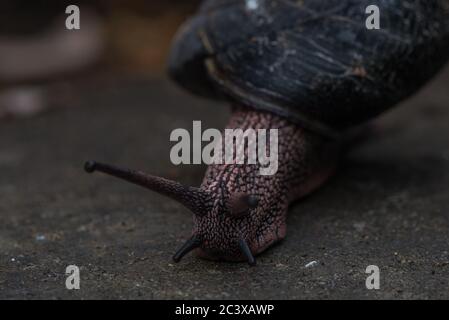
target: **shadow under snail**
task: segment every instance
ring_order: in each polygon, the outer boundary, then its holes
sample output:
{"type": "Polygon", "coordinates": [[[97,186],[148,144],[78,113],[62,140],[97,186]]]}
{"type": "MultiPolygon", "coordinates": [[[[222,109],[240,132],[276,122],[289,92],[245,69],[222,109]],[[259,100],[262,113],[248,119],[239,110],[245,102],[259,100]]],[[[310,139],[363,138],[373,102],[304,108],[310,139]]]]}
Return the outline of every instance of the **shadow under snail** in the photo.
{"type": "Polygon", "coordinates": [[[189,91],[205,97],[225,99],[231,102],[232,114],[227,129],[279,129],[279,169],[274,176],[259,175],[259,164],[214,164],[209,166],[200,187],[185,186],[177,182],[139,172],[90,161],[84,166],[87,172],[100,171],[148,188],[178,201],[193,212],[194,222],[192,236],[173,257],[176,263],[187,253],[196,249],[200,257],[216,260],[247,261],[251,265],[255,264],[255,256],[286,236],[286,217],[289,204],[318,188],[331,176],[341,155],[346,129],[371,119],[414,93],[442,68],[449,56],[449,0],[251,0],[207,0],[202,5],[197,14],[184,24],[176,36],[169,60],[169,71],[172,78],[189,91]],[[365,24],[366,16],[365,10],[370,4],[379,6],[381,29],[368,31],[365,24]]]}

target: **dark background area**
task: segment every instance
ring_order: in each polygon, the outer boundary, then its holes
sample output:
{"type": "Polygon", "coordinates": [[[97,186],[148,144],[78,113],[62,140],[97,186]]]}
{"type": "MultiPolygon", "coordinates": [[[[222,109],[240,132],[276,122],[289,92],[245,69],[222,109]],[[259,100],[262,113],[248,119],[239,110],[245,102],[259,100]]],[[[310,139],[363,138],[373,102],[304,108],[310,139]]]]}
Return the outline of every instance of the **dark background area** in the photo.
{"type": "MultiPolygon", "coordinates": [[[[229,110],[225,105],[192,97],[175,86],[165,77],[165,60],[172,34],[199,1],[157,1],[91,1],[81,4],[82,30],[84,8],[93,12],[91,19],[101,32],[87,32],[87,43],[101,43],[84,65],[30,73],[17,56],[17,66],[0,66],[0,298],[7,299],[267,299],[347,299],[351,298],[410,299],[449,298],[449,232],[449,117],[448,68],[420,93],[376,121],[379,130],[367,141],[348,154],[335,177],[323,188],[292,207],[289,214],[287,239],[259,257],[257,267],[249,268],[245,263],[220,263],[201,260],[190,254],[179,264],[171,263],[171,256],[191,232],[191,214],[178,204],[156,194],[102,175],[89,176],[83,172],[83,161],[92,158],[137,168],[192,185],[200,184],[205,167],[201,166],[173,166],[169,159],[169,133],[176,128],[190,128],[193,120],[202,120],[205,127],[221,128],[226,123],[229,110]],[[70,291],[65,288],[65,268],[73,263],[81,268],[81,290],[70,291]],[[370,291],[365,288],[366,267],[372,264],[379,266],[381,273],[381,290],[370,291]],[[89,39],[89,33],[100,35],[89,39]],[[313,260],[316,264],[306,267],[313,260]]],[[[0,38],[0,57],[14,45],[30,45],[37,39],[51,39],[50,44],[57,44],[63,23],[58,23],[59,4],[40,6],[36,2],[25,10],[24,0],[2,2],[0,38]]],[[[41,64],[47,53],[36,50],[36,64],[41,64]]],[[[65,58],[63,53],[48,61],[65,58]]]]}

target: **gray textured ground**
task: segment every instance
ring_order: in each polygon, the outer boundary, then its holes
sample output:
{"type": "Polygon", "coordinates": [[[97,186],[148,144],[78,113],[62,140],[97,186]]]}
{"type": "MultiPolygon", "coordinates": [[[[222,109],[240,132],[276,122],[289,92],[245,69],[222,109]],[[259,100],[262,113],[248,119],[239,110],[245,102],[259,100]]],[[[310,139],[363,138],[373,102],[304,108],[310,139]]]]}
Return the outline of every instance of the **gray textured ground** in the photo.
{"type": "Polygon", "coordinates": [[[292,208],[288,222],[288,236],[286,240],[259,258],[257,267],[249,268],[246,264],[212,263],[189,256],[179,265],[172,265],[170,256],[190,233],[191,217],[181,206],[146,190],[100,175],[90,176],[82,171],[83,160],[90,158],[127,165],[192,184],[199,184],[204,167],[173,167],[169,161],[169,134],[174,128],[191,126],[192,120],[201,119],[208,127],[221,127],[226,120],[227,109],[188,97],[163,79],[116,84],[84,90],[77,107],[18,122],[1,123],[0,131],[0,298],[159,298],[287,298],[449,298],[449,211],[449,68],[445,73],[416,97],[381,119],[383,132],[349,155],[336,176],[321,190],[292,208]],[[381,290],[369,292],[365,287],[365,267],[372,263],[381,268],[381,290]],[[81,267],[81,291],[65,290],[65,269],[70,263],[81,267]],[[304,268],[310,261],[319,261],[314,267],[304,268]]]}

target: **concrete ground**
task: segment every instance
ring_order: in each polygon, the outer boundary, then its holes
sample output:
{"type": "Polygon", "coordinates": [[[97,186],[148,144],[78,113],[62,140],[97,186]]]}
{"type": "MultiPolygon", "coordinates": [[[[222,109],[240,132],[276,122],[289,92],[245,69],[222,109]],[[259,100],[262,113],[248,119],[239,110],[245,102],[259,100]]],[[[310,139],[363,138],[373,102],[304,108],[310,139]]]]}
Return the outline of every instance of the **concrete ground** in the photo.
{"type": "Polygon", "coordinates": [[[449,68],[418,95],[378,120],[383,131],[350,153],[335,177],[324,188],[290,208],[287,239],[258,258],[258,267],[250,268],[244,263],[219,263],[203,261],[190,254],[178,265],[171,263],[171,256],[190,234],[191,214],[178,204],[156,194],[105,176],[85,174],[82,168],[84,160],[92,158],[137,168],[195,185],[201,181],[204,167],[174,167],[169,160],[169,133],[175,128],[190,128],[193,120],[201,120],[209,127],[223,127],[229,112],[226,107],[188,96],[164,79],[127,81],[83,89],[72,107],[25,120],[2,123],[0,129],[0,298],[7,299],[135,299],[368,299],[449,298],[449,89],[449,68]],[[73,264],[81,269],[81,289],[70,291],[65,288],[66,267],[73,264]],[[367,265],[378,265],[381,273],[381,288],[370,292],[365,286],[367,265]]]}

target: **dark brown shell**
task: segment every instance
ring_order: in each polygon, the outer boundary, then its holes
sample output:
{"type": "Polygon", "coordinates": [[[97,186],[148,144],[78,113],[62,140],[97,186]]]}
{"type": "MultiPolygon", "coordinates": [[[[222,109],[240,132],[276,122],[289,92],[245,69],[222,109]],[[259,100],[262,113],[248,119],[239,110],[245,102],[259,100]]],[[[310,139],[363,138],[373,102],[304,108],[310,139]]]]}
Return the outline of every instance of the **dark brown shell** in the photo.
{"type": "Polygon", "coordinates": [[[443,66],[449,56],[449,0],[241,0],[209,0],[204,3],[197,14],[185,24],[176,37],[170,57],[169,67],[171,76],[183,86],[193,92],[207,97],[224,97],[253,108],[267,110],[324,133],[346,128],[372,118],[415,92],[443,66]],[[368,16],[364,11],[372,3],[380,8],[381,30],[367,30],[365,23],[368,16]]]}

